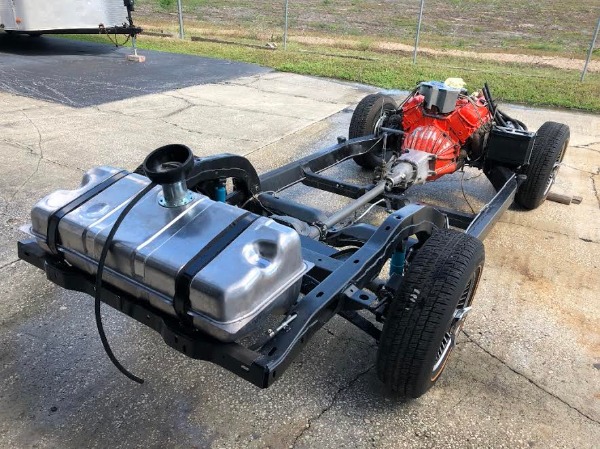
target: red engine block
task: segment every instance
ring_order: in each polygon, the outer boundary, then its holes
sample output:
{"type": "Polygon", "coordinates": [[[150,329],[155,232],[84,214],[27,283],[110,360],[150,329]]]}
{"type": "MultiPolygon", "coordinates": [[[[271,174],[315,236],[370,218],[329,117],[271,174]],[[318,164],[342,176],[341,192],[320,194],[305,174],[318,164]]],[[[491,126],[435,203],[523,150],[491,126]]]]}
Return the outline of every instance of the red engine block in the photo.
{"type": "Polygon", "coordinates": [[[405,133],[401,148],[419,150],[433,154],[437,157],[430,162],[430,170],[432,174],[426,179],[430,181],[435,180],[443,175],[455,172],[459,167],[459,159],[461,148],[472,134],[491,119],[489,110],[482,94],[478,97],[472,98],[460,97],[453,112],[443,115],[437,114],[433,111],[426,110],[423,95],[417,94],[406,102],[402,107],[402,128],[405,133]]]}

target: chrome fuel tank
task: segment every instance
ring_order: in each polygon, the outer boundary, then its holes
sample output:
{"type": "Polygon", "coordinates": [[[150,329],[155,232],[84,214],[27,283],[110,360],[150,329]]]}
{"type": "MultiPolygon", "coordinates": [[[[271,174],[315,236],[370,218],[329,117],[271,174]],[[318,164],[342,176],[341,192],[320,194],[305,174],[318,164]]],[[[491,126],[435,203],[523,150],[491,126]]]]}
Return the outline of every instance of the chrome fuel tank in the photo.
{"type": "MultiPolygon", "coordinates": [[[[309,267],[302,259],[300,239],[296,232],[265,217],[258,217],[255,221],[198,272],[190,283],[189,312],[195,327],[223,341],[231,341],[248,333],[263,316],[275,311],[287,311],[298,297],[302,277],[309,267]]],[[[133,207],[118,229],[108,254],[103,278],[106,283],[113,285],[165,312],[174,315],[175,279],[180,270],[233,222],[247,212],[242,209],[212,200],[198,193],[193,193],[193,201],[185,206],[170,208],[163,207],[157,202],[161,187],[157,186],[133,207]]],[[[124,176],[62,217],[58,223],[59,250],[68,262],[93,275],[105,241],[120,212],[150,181],[145,177],[126,172],[124,176]]],[[[101,183],[123,171],[110,167],[98,167],[87,171],[79,189],[55,191],[34,205],[31,215],[31,231],[41,247],[48,251],[48,224],[51,216],[101,183]]]]}

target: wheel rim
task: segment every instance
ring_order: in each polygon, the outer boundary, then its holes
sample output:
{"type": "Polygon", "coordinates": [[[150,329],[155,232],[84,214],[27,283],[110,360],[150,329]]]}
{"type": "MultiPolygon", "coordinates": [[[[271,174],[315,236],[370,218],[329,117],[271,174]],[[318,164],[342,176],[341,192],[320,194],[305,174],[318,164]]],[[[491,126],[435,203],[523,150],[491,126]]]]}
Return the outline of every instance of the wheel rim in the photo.
{"type": "Polygon", "coordinates": [[[469,279],[459,299],[450,323],[444,335],[440,346],[437,352],[432,372],[431,380],[435,381],[443,371],[449,357],[456,344],[457,338],[464,325],[466,319],[472,308],[471,306],[479,281],[482,267],[478,266],[469,279]]]}
{"type": "Polygon", "coordinates": [[[374,126],[373,133],[373,134],[378,135],[382,126],[387,118],[387,112],[389,111],[383,110],[381,115],[376,122],[374,126]]]}
{"type": "MultiPolygon", "coordinates": [[[[380,134],[381,127],[383,127],[385,123],[388,118],[389,114],[394,109],[386,108],[382,107],[380,116],[375,123],[373,127],[373,134],[377,136],[380,134]]],[[[391,156],[391,152],[385,154],[385,161],[387,162],[391,156]]],[[[379,154],[378,157],[382,157],[379,154]]]]}
{"type": "Polygon", "coordinates": [[[557,174],[560,167],[564,158],[565,153],[568,145],[568,140],[566,140],[557,159],[553,166],[553,167],[547,181],[546,187],[544,191],[544,198],[548,195],[550,190],[556,179],[557,174]]]}

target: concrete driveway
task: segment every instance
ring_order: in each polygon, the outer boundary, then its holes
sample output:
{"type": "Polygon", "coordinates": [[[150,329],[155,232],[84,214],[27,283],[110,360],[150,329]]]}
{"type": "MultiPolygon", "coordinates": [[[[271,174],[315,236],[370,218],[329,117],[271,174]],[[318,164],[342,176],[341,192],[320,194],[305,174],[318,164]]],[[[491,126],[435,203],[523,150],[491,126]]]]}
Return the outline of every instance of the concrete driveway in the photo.
{"type": "MultiPolygon", "coordinates": [[[[600,427],[600,116],[507,106],[506,111],[536,129],[547,119],[567,123],[571,128],[571,144],[554,190],[582,196],[582,204],[568,206],[547,202],[535,211],[509,210],[486,240],[486,266],[474,309],[455,353],[438,385],[422,398],[405,404],[385,396],[373,370],[376,348],[374,342],[343,320],[335,317],[311,342],[281,379],[268,390],[260,390],[212,364],[190,360],[165,346],[158,335],[104,307],[108,336],[119,359],[147,382],[141,386],[128,381],[109,363],[96,333],[92,298],[52,286],[40,271],[16,259],[16,241],[34,203],[51,190],[77,186],[84,170],[99,164],[134,168],[154,147],[175,142],[187,144],[200,156],[226,151],[247,156],[261,173],[329,144],[346,133],[353,107],[369,88],[307,77],[261,70],[257,73],[216,82],[76,107],[0,91],[0,435],[1,448],[213,447],[217,448],[480,447],[599,447],[600,427]]],[[[414,191],[417,197],[469,210],[460,190],[460,175],[452,175],[414,191]]],[[[466,171],[464,186],[469,203],[477,208],[492,196],[491,186],[476,172],[466,171]]],[[[300,187],[288,193],[297,199],[334,209],[346,200],[300,187]]],[[[349,162],[335,170],[350,177],[365,177],[365,173],[349,162]]],[[[369,217],[375,223],[383,218],[376,212],[369,217]]]]}

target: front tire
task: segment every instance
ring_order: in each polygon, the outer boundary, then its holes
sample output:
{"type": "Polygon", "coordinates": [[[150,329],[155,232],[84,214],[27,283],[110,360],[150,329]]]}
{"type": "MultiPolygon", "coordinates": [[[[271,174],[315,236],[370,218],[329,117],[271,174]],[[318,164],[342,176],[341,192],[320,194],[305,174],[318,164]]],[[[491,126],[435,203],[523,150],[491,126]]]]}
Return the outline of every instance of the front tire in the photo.
{"type": "Polygon", "coordinates": [[[554,182],[569,143],[570,135],[570,131],[568,126],[560,123],[552,122],[546,122],[539,128],[533,147],[529,165],[526,170],[527,179],[519,188],[515,197],[516,202],[525,208],[531,210],[540,206],[545,200],[554,182]]]}
{"type": "MultiPolygon", "coordinates": [[[[371,94],[362,99],[356,107],[351,119],[349,130],[349,139],[366,136],[374,133],[377,125],[383,115],[397,109],[397,105],[394,99],[389,96],[379,93],[375,94],[371,94]]],[[[373,153],[367,153],[355,157],[354,160],[357,164],[367,169],[374,169],[382,165],[382,157],[373,153]]]]}
{"type": "Polygon", "coordinates": [[[484,246],[478,239],[457,231],[445,229],[436,231],[416,253],[404,276],[401,287],[392,301],[386,316],[377,355],[377,375],[389,390],[404,398],[418,398],[430,389],[439,378],[445,367],[470,308],[482,272],[484,261],[484,246]]]}

